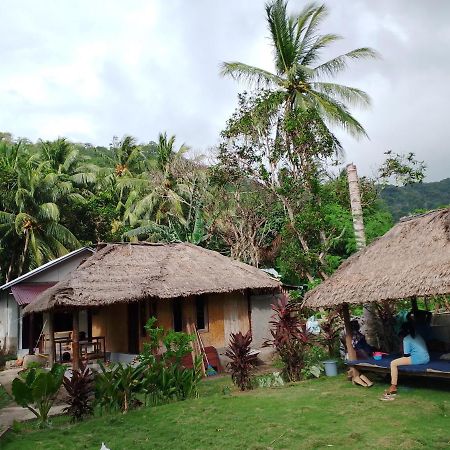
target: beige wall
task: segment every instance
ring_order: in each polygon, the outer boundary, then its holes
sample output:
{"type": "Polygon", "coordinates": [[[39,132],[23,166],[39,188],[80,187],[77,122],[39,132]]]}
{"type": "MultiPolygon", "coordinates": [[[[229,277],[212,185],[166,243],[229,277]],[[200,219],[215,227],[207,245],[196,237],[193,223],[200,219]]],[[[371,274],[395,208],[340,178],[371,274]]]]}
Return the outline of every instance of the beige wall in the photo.
{"type": "Polygon", "coordinates": [[[105,340],[106,350],[114,352],[124,353],[128,353],[128,321],[127,304],[118,304],[100,308],[93,313],[92,318],[92,336],[105,336],[105,340]]]}
{"type": "MultiPolygon", "coordinates": [[[[228,294],[213,294],[206,296],[208,329],[200,331],[202,340],[205,346],[213,346],[217,348],[227,347],[230,333],[240,331],[244,333],[248,331],[250,327],[248,312],[248,302],[247,295],[241,292],[228,294]]],[[[92,315],[92,336],[106,336],[106,351],[128,353],[128,319],[127,304],[122,305],[114,305],[100,308],[92,315]]],[[[156,313],[158,324],[166,329],[173,328],[172,300],[158,300],[156,306],[156,313]]],[[[181,299],[183,307],[183,327],[188,323],[195,323],[195,297],[181,299]]],[[[140,335],[140,350],[142,351],[144,342],[149,338],[140,335]]],[[[133,319],[140,323],[140,317],[133,319]]],[[[138,328],[141,334],[141,327],[138,328]]]]}

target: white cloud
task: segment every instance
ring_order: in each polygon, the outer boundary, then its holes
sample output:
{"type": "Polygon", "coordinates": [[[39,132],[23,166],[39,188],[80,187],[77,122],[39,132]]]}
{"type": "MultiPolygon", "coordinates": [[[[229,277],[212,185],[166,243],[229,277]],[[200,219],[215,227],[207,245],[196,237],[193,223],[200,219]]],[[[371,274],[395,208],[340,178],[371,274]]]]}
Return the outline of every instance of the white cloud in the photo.
{"type": "MultiPolygon", "coordinates": [[[[161,130],[176,134],[180,143],[185,141],[200,153],[217,143],[220,131],[236,105],[236,93],[244,87],[219,76],[219,64],[226,60],[237,60],[272,69],[272,53],[264,20],[264,0],[245,2],[234,0],[223,2],[207,0],[134,0],[130,2],[106,0],[66,2],[18,0],[0,3],[2,23],[0,86],[0,121],[2,130],[33,139],[65,135],[70,139],[107,145],[113,135],[132,134],[144,141],[154,139],[161,130]]],[[[325,31],[338,32],[346,38],[323,57],[361,46],[374,46],[383,56],[382,60],[355,64],[339,78],[341,82],[364,89],[373,97],[373,109],[354,113],[368,130],[371,140],[355,141],[339,132],[349,160],[353,160],[363,173],[369,173],[382,160],[384,150],[413,151],[428,162],[430,179],[447,177],[450,167],[447,155],[448,130],[446,100],[450,95],[450,86],[447,81],[450,64],[450,56],[442,50],[450,45],[450,34],[446,20],[450,12],[450,2],[436,0],[438,6],[431,8],[424,2],[401,0],[355,1],[347,2],[328,0],[331,12],[324,26],[325,31]]],[[[301,8],[300,3],[291,0],[290,9],[301,8]]]]}

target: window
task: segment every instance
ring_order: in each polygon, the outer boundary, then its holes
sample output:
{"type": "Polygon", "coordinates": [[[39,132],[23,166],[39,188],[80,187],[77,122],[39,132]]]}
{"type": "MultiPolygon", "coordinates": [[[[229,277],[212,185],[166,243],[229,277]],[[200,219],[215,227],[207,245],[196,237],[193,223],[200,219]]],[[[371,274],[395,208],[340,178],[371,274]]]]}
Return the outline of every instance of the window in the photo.
{"type": "Polygon", "coordinates": [[[204,296],[199,296],[201,297],[196,297],[196,326],[198,330],[207,330],[208,328],[207,307],[206,309],[207,304],[206,300],[204,296]]]}

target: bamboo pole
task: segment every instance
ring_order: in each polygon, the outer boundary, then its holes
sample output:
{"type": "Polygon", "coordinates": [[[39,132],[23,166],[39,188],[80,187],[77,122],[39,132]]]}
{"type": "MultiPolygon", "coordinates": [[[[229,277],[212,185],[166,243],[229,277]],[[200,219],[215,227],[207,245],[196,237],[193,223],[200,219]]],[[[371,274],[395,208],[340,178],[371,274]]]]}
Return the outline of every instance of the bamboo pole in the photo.
{"type": "Polygon", "coordinates": [[[348,304],[344,304],[342,308],[342,313],[344,321],[345,331],[345,338],[348,357],[349,360],[356,360],[357,358],[355,349],[353,348],[352,341],[352,335],[350,325],[350,315],[349,308],[348,304]]]}
{"type": "Polygon", "coordinates": [[[79,339],[79,312],[75,309],[73,312],[73,319],[72,342],[72,367],[75,371],[80,368],[80,362],[79,339]]]}
{"type": "Polygon", "coordinates": [[[53,319],[54,321],[53,312],[49,310],[48,317],[48,322],[49,344],[49,357],[48,359],[50,368],[54,365],[55,361],[55,356],[56,352],[55,349],[54,330],[54,326],[53,319]]]}

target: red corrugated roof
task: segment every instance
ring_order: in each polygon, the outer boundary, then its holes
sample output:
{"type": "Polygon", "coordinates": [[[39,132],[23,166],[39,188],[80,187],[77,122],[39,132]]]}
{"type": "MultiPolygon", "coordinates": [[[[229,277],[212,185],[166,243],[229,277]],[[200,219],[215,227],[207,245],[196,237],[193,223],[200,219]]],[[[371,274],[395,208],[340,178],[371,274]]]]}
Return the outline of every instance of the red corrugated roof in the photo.
{"type": "Polygon", "coordinates": [[[26,305],[31,303],[43,292],[47,289],[55,285],[57,283],[40,283],[28,284],[22,283],[24,284],[18,284],[11,287],[12,294],[19,305],[26,305]]]}

